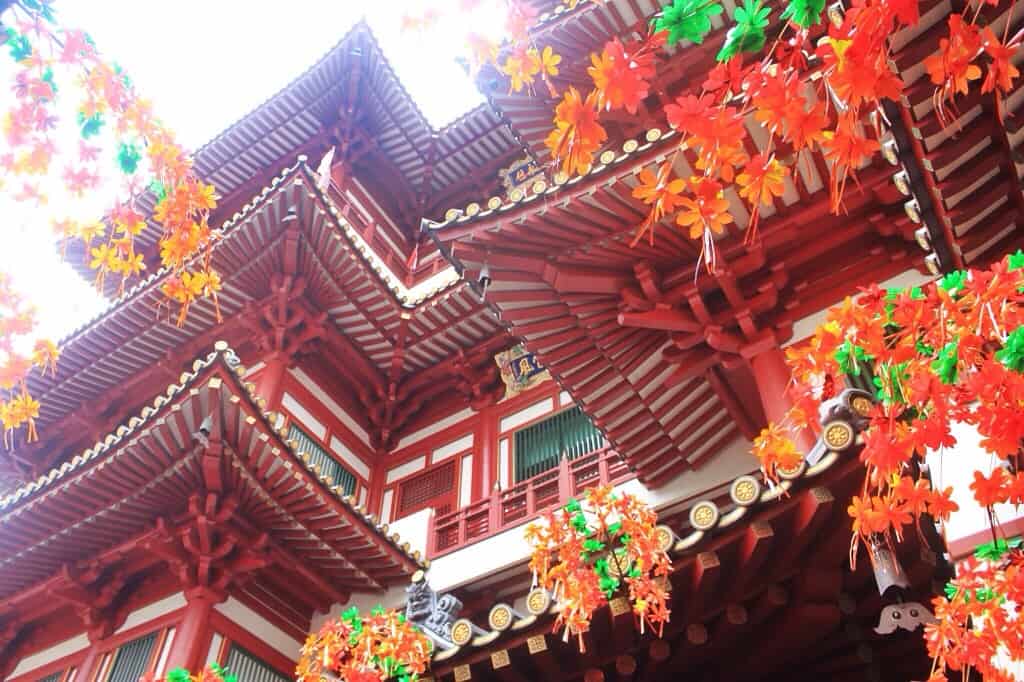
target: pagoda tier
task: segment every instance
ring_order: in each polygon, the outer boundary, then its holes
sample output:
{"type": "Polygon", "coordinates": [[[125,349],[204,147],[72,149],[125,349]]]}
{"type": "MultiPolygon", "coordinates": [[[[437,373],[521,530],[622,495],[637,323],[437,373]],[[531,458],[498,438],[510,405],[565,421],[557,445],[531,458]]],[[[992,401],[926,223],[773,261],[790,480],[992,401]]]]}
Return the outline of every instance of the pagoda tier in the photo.
{"type": "MultiPolygon", "coordinates": [[[[1024,90],[1018,77],[1014,91],[1005,97],[981,92],[980,81],[972,84],[969,94],[936,109],[935,90],[923,61],[936,50],[940,39],[948,37],[949,3],[924,4],[920,22],[913,32],[904,32],[894,40],[894,62],[906,86],[903,101],[885,112],[894,125],[909,133],[900,148],[901,162],[919,178],[913,193],[922,206],[931,205],[931,240],[936,251],[945,250],[941,268],[947,270],[969,265],[982,266],[1024,245],[1024,235],[1021,230],[1024,199],[1021,188],[1022,161],[1018,148],[1023,137],[1021,119],[1024,109],[1024,90]]],[[[982,7],[978,24],[990,27],[999,36],[1004,35],[1007,20],[1013,19],[1008,35],[1012,35],[1024,26],[1024,18],[1011,12],[1012,3],[1002,2],[982,7]]],[[[1011,61],[1020,67],[1024,54],[1016,49],[1011,61]]],[[[965,6],[954,2],[951,11],[961,11],[965,6]]]]}
{"type": "MultiPolygon", "coordinates": [[[[332,145],[336,147],[335,164],[344,167],[346,177],[355,178],[375,200],[374,230],[366,242],[407,285],[412,286],[433,274],[430,250],[418,253],[418,260],[410,270],[407,264],[416,242],[420,217],[440,214],[446,207],[495,190],[501,184],[497,172],[523,155],[522,147],[501,117],[484,104],[439,129],[433,128],[400,83],[367,25],[360,21],[316,65],[194,153],[197,175],[214,185],[222,199],[210,222],[217,227],[250,200],[252,196],[300,155],[307,155],[315,165],[332,145]]],[[[160,266],[156,245],[161,229],[153,222],[136,240],[151,272],[160,266]]],[[[93,278],[82,243],[70,243],[66,257],[87,278],[93,278]]],[[[147,193],[139,205],[147,215],[152,211],[156,197],[147,193]]],[[[107,294],[116,292],[117,278],[106,278],[107,294]]]]}
{"type": "MultiPolygon", "coordinates": [[[[460,593],[475,630],[455,622],[452,636],[463,643],[436,653],[430,674],[438,681],[581,679],[587,681],[626,679],[648,682],[691,678],[729,682],[741,680],[891,680],[926,679],[930,666],[918,631],[883,635],[874,632],[887,601],[878,595],[870,560],[862,553],[855,571],[849,570],[849,519],[845,508],[863,484],[863,469],[854,452],[829,454],[816,466],[789,472],[778,490],[763,489],[750,475],[738,478],[719,496],[696,500],[682,510],[662,512],[661,519],[672,532],[671,617],[662,634],[640,631],[627,601],[620,596],[596,613],[580,652],[577,637],[551,633],[555,609],[543,590],[530,590],[529,578],[522,571],[502,579],[494,575],[460,593]]],[[[898,554],[910,582],[902,599],[928,605],[935,577],[947,570],[932,550],[910,536],[898,554]]],[[[926,529],[930,547],[939,542],[933,531],[926,529]]]]}
{"type": "MultiPolygon", "coordinates": [[[[0,455],[12,471],[33,475],[59,464],[119,425],[124,415],[144,403],[156,388],[175,378],[196,353],[223,337],[249,361],[266,363],[281,371],[287,366],[305,367],[330,383],[343,406],[371,437],[371,446],[387,450],[408,426],[469,405],[483,406],[501,396],[503,388],[492,354],[513,344],[491,312],[447,264],[420,285],[409,290],[365,243],[363,232],[369,220],[366,197],[334,186],[326,194],[317,187],[317,179],[301,160],[271,182],[233,218],[221,226],[212,254],[212,266],[222,273],[223,288],[216,302],[202,299],[190,307],[180,328],[159,287],[169,274],[160,269],[118,299],[106,312],[68,337],[62,345],[62,358],[54,375],[32,377],[29,388],[42,404],[38,425],[42,440],[0,455]],[[217,323],[217,306],[224,322],[217,323]]],[[[272,386],[266,398],[274,401],[272,386]]]]}
{"type": "MultiPolygon", "coordinates": [[[[1022,245],[1020,231],[1016,229],[1024,202],[1020,184],[1022,160],[1017,150],[1023,136],[1018,114],[1024,105],[1019,79],[1013,92],[1002,99],[975,86],[965,95],[936,109],[935,90],[923,61],[937,50],[940,38],[948,36],[947,17],[960,6],[931,0],[920,2],[921,19],[918,25],[893,35],[894,65],[906,87],[901,102],[885,102],[885,116],[899,142],[898,155],[910,174],[913,195],[920,204],[930,236],[930,248],[939,255],[938,269],[947,271],[968,264],[983,265],[1022,245]]],[[[586,92],[593,84],[585,69],[590,65],[589,57],[613,37],[625,39],[641,35],[662,5],[648,0],[579,1],[573,9],[559,3],[533,2],[540,15],[531,36],[537,45],[550,46],[564,58],[553,81],[559,91],[570,85],[586,92]]],[[[728,27],[723,18],[732,14],[735,2],[724,0],[725,13],[712,17],[713,29],[700,46],[682,40],[677,48],[662,51],[651,93],[636,115],[603,115],[613,146],[651,127],[664,126],[663,104],[681,92],[699,90],[701,80],[711,66],[728,27]]],[[[507,77],[488,66],[478,81],[495,109],[503,114],[532,153],[541,161],[551,160],[544,141],[551,128],[552,112],[556,103],[542,86],[533,93],[508,91],[507,77]]],[[[1011,15],[1009,2],[983,7],[982,21],[1001,36],[1011,15]]],[[[827,164],[815,154],[812,161],[820,177],[828,176],[827,164]]],[[[767,32],[772,35],[780,21],[777,7],[767,32]]],[[[1006,35],[1013,35],[1024,23],[1018,15],[1006,35]]],[[[1018,50],[1011,59],[1019,67],[1024,57],[1018,50]]],[[[812,41],[825,30],[820,26],[812,30],[812,41]]]]}
{"type": "Polygon", "coordinates": [[[264,412],[252,386],[242,383],[243,369],[225,343],[218,347],[115,432],[52,472],[0,499],[0,631],[0,670],[3,677],[25,650],[36,650],[70,635],[84,624],[92,641],[110,637],[132,610],[165,594],[204,591],[221,600],[230,595],[271,619],[300,641],[313,613],[348,599],[351,591],[372,592],[405,582],[422,564],[361,509],[302,459],[272,424],[273,416],[264,412]]]}
{"type": "MultiPolygon", "coordinates": [[[[745,240],[743,206],[732,191],[727,192],[739,224],[717,240],[717,270],[711,275],[699,261],[700,245],[671,226],[657,226],[652,246],[645,239],[632,248],[629,243],[649,208],[630,194],[639,171],[659,164],[676,152],[678,135],[651,130],[641,141],[627,141],[620,152],[607,150],[588,175],[550,186],[541,183],[517,202],[492,199],[485,209],[474,203],[444,223],[427,225],[443,251],[463,268],[466,280],[477,282],[485,266],[490,279],[485,298],[593,418],[646,484],[656,486],[712,457],[734,436],[753,437],[768,418],[780,418],[786,409],[781,393],[788,379],[779,348],[793,337],[807,334],[820,311],[871,280],[882,281],[923,264],[902,204],[905,199],[889,180],[894,169],[880,161],[859,171],[859,186],[846,191],[843,215],[830,215],[829,197],[812,165],[799,164],[801,180],[818,191],[806,194],[789,180],[779,207],[766,207],[755,240],[745,240]]],[[[691,170],[684,156],[676,156],[676,172],[685,177],[691,170]]]]}

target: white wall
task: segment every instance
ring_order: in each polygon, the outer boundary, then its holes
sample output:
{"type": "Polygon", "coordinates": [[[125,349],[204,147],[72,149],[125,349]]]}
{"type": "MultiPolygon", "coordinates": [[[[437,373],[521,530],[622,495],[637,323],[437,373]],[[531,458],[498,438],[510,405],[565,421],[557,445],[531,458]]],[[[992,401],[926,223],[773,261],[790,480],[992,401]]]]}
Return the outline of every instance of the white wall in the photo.
{"type": "MultiPolygon", "coordinates": [[[[953,500],[961,507],[944,525],[943,531],[952,556],[958,558],[972,552],[976,543],[968,538],[973,535],[988,532],[989,524],[986,511],[978,505],[969,487],[973,481],[973,471],[978,470],[987,475],[998,465],[999,459],[984,450],[980,444],[981,436],[973,426],[956,422],[950,429],[958,444],[942,452],[930,451],[926,456],[934,488],[941,490],[949,486],[954,487],[953,500]]],[[[995,513],[999,522],[1005,526],[1013,521],[1024,520],[1024,508],[1016,509],[1012,504],[996,505],[995,513]]],[[[1011,529],[1009,535],[1015,534],[1011,529]]]]}
{"type": "Polygon", "coordinates": [[[89,647],[89,641],[87,635],[83,633],[22,659],[12,672],[11,677],[16,677],[29,672],[50,663],[83,650],[89,647]]]}
{"type": "Polygon", "coordinates": [[[292,660],[297,659],[301,648],[302,643],[274,625],[244,604],[233,597],[229,597],[226,601],[214,607],[217,611],[275,650],[292,660]]]}

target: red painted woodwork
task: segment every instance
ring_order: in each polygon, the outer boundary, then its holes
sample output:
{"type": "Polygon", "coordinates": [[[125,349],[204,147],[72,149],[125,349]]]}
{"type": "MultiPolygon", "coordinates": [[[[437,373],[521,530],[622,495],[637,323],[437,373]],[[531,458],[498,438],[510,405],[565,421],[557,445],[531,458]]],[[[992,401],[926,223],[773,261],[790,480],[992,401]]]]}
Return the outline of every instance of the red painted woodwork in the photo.
{"type": "MultiPolygon", "coordinates": [[[[774,347],[760,353],[750,359],[750,363],[766,416],[769,422],[778,424],[785,423],[787,411],[792,404],[787,391],[790,381],[790,371],[785,361],[785,354],[780,348],[774,347]]],[[[814,446],[815,436],[805,429],[793,432],[794,443],[805,452],[809,452],[814,446]]]]}
{"type": "Polygon", "coordinates": [[[227,595],[207,588],[199,587],[185,592],[187,603],[182,612],[181,619],[175,631],[166,665],[168,670],[178,667],[182,667],[188,670],[196,670],[206,662],[202,660],[209,647],[211,634],[210,627],[210,619],[215,605],[224,601],[227,595]]]}
{"type": "Polygon", "coordinates": [[[565,502],[581,493],[585,488],[597,485],[620,483],[635,477],[615,451],[605,448],[571,461],[563,457],[559,466],[520,483],[506,490],[493,490],[489,496],[451,513],[431,517],[428,529],[428,558],[435,558],[480,541],[531,520],[544,511],[565,502]]]}

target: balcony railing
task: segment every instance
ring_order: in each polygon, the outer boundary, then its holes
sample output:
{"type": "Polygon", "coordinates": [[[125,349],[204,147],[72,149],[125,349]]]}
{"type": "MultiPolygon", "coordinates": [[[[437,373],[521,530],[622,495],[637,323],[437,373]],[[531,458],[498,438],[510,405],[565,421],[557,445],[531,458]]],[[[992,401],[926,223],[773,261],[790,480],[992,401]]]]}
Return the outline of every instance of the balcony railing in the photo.
{"type": "Polygon", "coordinates": [[[432,517],[428,533],[427,556],[432,559],[489,537],[530,520],[542,512],[581,494],[584,489],[598,485],[617,484],[635,476],[615,450],[603,448],[571,461],[563,457],[557,467],[541,473],[506,490],[493,492],[490,496],[453,512],[432,517]]]}

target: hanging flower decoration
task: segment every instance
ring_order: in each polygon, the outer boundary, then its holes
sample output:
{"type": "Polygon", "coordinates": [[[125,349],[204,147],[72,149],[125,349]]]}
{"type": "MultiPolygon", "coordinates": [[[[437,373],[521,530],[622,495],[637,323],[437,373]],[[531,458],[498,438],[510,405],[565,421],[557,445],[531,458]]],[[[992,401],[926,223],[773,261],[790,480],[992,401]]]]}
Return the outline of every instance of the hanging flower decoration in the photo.
{"type": "Polygon", "coordinates": [[[1010,682],[1018,678],[1007,668],[1024,660],[1024,619],[1020,618],[1020,605],[1024,603],[1024,582],[1021,577],[1024,566],[1024,552],[1019,538],[1007,540],[999,538],[977,548],[973,557],[960,564],[957,577],[947,584],[944,593],[933,600],[936,621],[925,625],[925,641],[935,664],[930,682],[946,681],[945,669],[965,672],[973,668],[987,681],[1010,682]]]}
{"type": "Polygon", "coordinates": [[[584,649],[583,634],[588,628],[595,610],[623,591],[627,595],[642,632],[647,626],[660,633],[669,618],[667,581],[657,579],[667,576],[671,565],[668,555],[658,547],[656,529],[656,513],[633,496],[613,493],[611,485],[587,489],[582,501],[571,500],[560,510],[549,512],[540,523],[531,523],[525,531],[526,539],[532,548],[530,566],[534,573],[534,582],[552,591],[558,613],[553,630],[562,630],[566,641],[571,634],[578,637],[580,649],[584,649]]]}
{"type": "Polygon", "coordinates": [[[187,670],[183,668],[175,668],[168,672],[164,679],[165,682],[238,682],[237,676],[228,672],[229,671],[216,663],[210,663],[196,674],[192,674],[187,670]]]}
{"type": "Polygon", "coordinates": [[[54,220],[53,230],[61,241],[79,240],[84,244],[88,263],[97,273],[97,286],[102,286],[107,275],[119,277],[120,287],[147,267],[142,254],[136,251],[136,238],[147,229],[159,230],[159,263],[172,271],[163,292],[180,310],[178,321],[181,325],[190,304],[200,297],[211,297],[215,304],[221,281],[210,265],[210,249],[214,236],[207,221],[218,200],[213,187],[196,177],[191,159],[166,127],[154,116],[149,102],[140,96],[124,70],[103,60],[91,38],[85,32],[59,27],[50,0],[21,0],[10,5],[0,25],[0,43],[16,65],[13,87],[16,102],[3,119],[0,164],[8,183],[7,192],[17,199],[46,205],[50,189],[59,189],[72,198],[94,193],[103,183],[102,163],[113,162],[120,172],[123,195],[109,211],[106,220],[84,222],[63,218],[54,220]],[[68,117],[60,97],[67,91],[79,97],[71,115],[78,134],[77,152],[58,157],[57,134],[68,117]],[[145,194],[155,197],[155,209],[149,216],[139,203],[145,194]]]}
{"type": "MultiPolygon", "coordinates": [[[[795,401],[785,421],[801,428],[814,428],[810,417],[845,381],[872,388],[876,401],[867,417],[860,456],[867,470],[863,488],[847,508],[852,521],[851,564],[855,564],[861,544],[873,560],[878,547],[891,548],[904,539],[909,526],[920,532],[923,518],[945,521],[958,507],[952,500],[953,488],[936,489],[920,471],[925,452],[965,459],[970,453],[948,453],[957,444],[950,427],[955,422],[971,425],[981,436],[980,444],[999,464],[991,472],[975,471],[970,488],[976,503],[988,512],[993,539],[976,560],[968,563],[945,596],[935,599],[936,624],[929,625],[925,636],[936,666],[934,680],[944,679],[944,670],[963,671],[973,667],[990,679],[1005,679],[992,664],[994,651],[1012,661],[1024,661],[1024,623],[1018,621],[1024,561],[1019,547],[1006,545],[1006,537],[992,509],[998,504],[1024,504],[1024,252],[1018,251],[985,270],[956,271],[924,287],[885,290],[873,286],[830,310],[825,321],[808,341],[788,352],[794,380],[789,389],[795,401]]],[[[772,425],[755,441],[754,450],[766,477],[773,480],[779,467],[794,464],[796,448],[783,429],[772,425]]]]}
{"type": "Polygon", "coordinates": [[[26,426],[26,440],[30,442],[37,439],[35,420],[39,416],[40,403],[29,394],[26,382],[31,371],[55,372],[60,352],[54,343],[42,339],[32,342],[36,324],[35,311],[15,289],[6,275],[0,272],[0,422],[3,428],[3,437],[5,448],[13,445],[15,431],[26,426]]]}
{"type": "Polygon", "coordinates": [[[381,682],[392,679],[402,682],[415,682],[429,665],[433,645],[428,637],[406,620],[404,614],[378,606],[363,616],[356,607],[349,608],[338,618],[327,621],[317,633],[310,634],[302,648],[295,675],[298,682],[319,682],[323,679],[351,682],[381,682]]]}
{"type": "MultiPolygon", "coordinates": [[[[844,210],[843,198],[848,185],[880,149],[882,101],[900,99],[904,85],[891,67],[890,36],[904,28],[914,26],[920,17],[917,0],[855,2],[825,24],[825,0],[788,0],[773,19],[773,8],[763,0],[738,2],[716,55],[717,63],[699,90],[685,92],[663,106],[666,123],[681,134],[677,152],[667,163],[676,172],[677,155],[687,155],[692,176],[681,178],[694,190],[719,186],[724,197],[734,190],[748,212],[746,240],[756,239],[762,208],[781,198],[802,157],[817,152],[829,162],[830,209],[836,214],[844,210]],[[751,118],[769,135],[757,154],[749,155],[744,144],[751,118]]],[[[659,82],[659,74],[668,73],[681,42],[704,44],[725,8],[716,0],[671,0],[653,17],[648,35],[628,43],[614,36],[583,65],[593,84],[589,93],[570,87],[555,107],[554,128],[546,141],[555,165],[567,174],[586,174],[608,136],[600,117],[615,110],[638,114],[651,92],[665,92],[667,82],[659,82]]],[[[950,16],[950,37],[942,39],[938,52],[926,61],[927,71],[937,87],[935,104],[944,123],[955,98],[984,76],[982,92],[995,92],[997,116],[1004,117],[1001,97],[1010,92],[1019,73],[1012,60],[1024,39],[1024,31],[1008,35],[1009,21],[1001,36],[977,23],[979,13],[950,16]]],[[[509,31],[504,46],[471,39],[472,71],[489,61],[509,80],[509,92],[534,91],[532,85],[541,68],[541,52],[529,29],[535,9],[523,0],[505,1],[509,31]]],[[[691,207],[687,217],[676,221],[692,238],[702,240],[702,260],[709,270],[715,269],[716,228],[702,220],[696,230],[691,207]]],[[[634,245],[643,237],[652,240],[655,228],[666,215],[664,202],[650,202],[650,214],[638,225],[634,245]]],[[[719,228],[734,223],[732,216],[714,222],[719,228]]],[[[551,98],[556,98],[555,82],[546,80],[551,98]]],[[[566,0],[567,7],[576,7],[576,0],[566,0]]]]}

